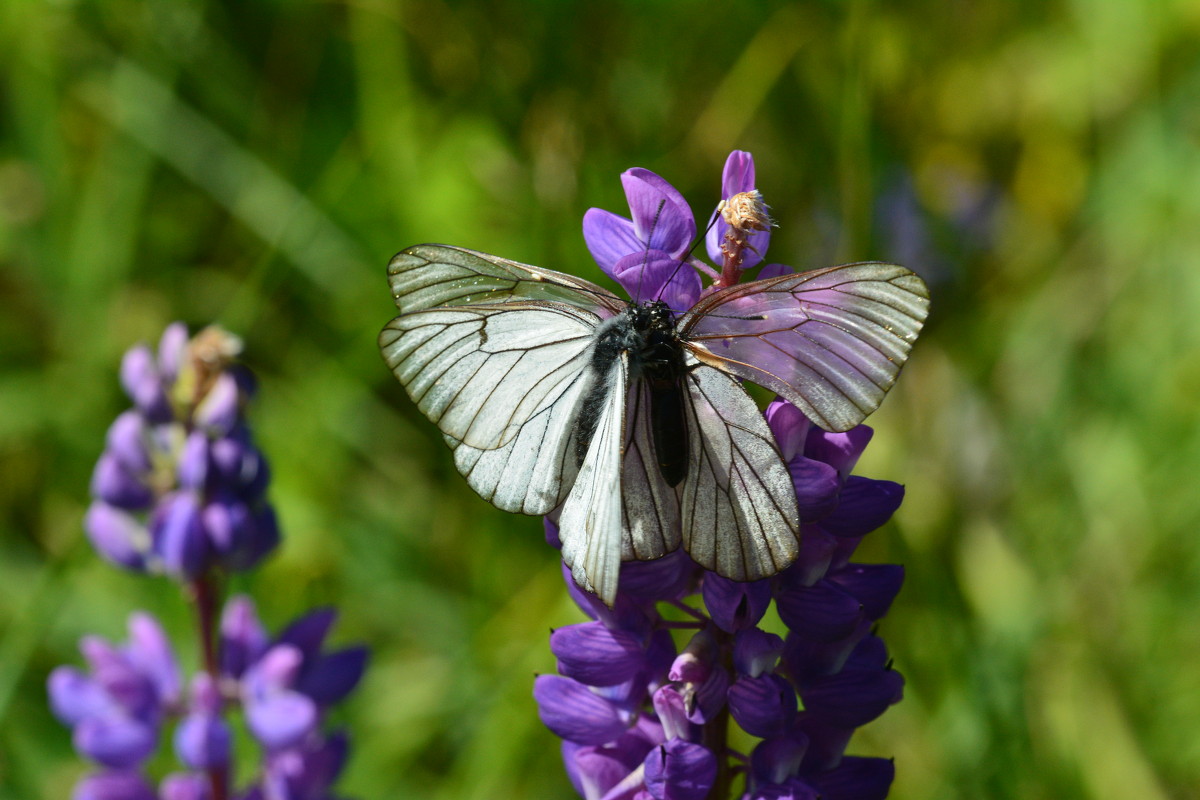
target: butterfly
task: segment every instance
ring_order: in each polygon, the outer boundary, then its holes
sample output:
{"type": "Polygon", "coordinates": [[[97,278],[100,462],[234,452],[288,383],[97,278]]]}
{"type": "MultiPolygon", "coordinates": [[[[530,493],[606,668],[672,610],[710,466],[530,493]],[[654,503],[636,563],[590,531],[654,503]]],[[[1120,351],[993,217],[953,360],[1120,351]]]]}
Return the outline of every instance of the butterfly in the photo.
{"type": "Polygon", "coordinates": [[[400,313],[378,336],[383,358],[419,409],[438,426],[453,453],[456,468],[480,496],[505,511],[541,516],[561,507],[558,520],[563,557],[578,584],[613,605],[621,561],[655,559],[683,546],[700,565],[733,580],[749,581],[775,575],[798,556],[800,522],[792,479],[758,406],[739,384],[743,378],[779,394],[827,431],[847,431],[876,409],[897,376],[925,319],[929,297],[921,279],[903,267],[871,261],[738,284],[706,294],[691,308],[679,312],[661,301],[631,302],[581,278],[458,247],[426,243],[403,250],[388,264],[389,283],[400,313]]]}

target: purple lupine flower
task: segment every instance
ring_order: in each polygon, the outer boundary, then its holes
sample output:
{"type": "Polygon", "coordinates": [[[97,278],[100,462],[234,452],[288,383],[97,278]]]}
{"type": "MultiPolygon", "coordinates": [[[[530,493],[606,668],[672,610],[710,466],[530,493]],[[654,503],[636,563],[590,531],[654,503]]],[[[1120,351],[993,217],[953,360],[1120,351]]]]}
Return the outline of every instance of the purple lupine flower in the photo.
{"type": "Polygon", "coordinates": [[[290,800],[335,800],[329,790],[344,766],[348,750],[348,739],[345,733],[338,731],[328,737],[313,735],[292,747],[270,753],[266,759],[261,777],[252,785],[238,795],[238,800],[274,800],[281,797],[290,800]]]}
{"type": "Polygon", "coordinates": [[[633,219],[628,219],[601,209],[591,208],[584,214],[583,229],[585,241],[596,262],[604,272],[620,284],[635,301],[662,300],[675,309],[686,309],[694,305],[701,292],[701,281],[697,272],[682,262],[696,235],[695,221],[690,207],[678,191],[658,175],[639,167],[624,172],[621,177],[633,219]]]}
{"type": "Polygon", "coordinates": [[[365,670],[367,655],[366,647],[356,646],[328,653],[321,652],[324,641],[336,618],[333,609],[318,609],[295,621],[273,641],[268,642],[249,597],[237,596],[230,599],[222,618],[219,657],[223,677],[236,687],[245,712],[248,728],[259,743],[271,753],[297,747],[317,732],[324,710],[345,698],[359,682],[365,670]]]}
{"type": "Polygon", "coordinates": [[[274,512],[264,497],[269,475],[241,417],[241,409],[252,387],[248,374],[230,362],[240,349],[240,341],[218,328],[210,327],[188,340],[186,328],[178,322],[164,331],[157,356],[142,344],[128,351],[122,364],[120,381],[135,405],[113,423],[92,477],[93,502],[85,518],[85,529],[98,552],[113,563],[138,571],[162,571],[183,579],[194,579],[216,564],[233,571],[251,567],[275,547],[279,538],[274,512]]]}
{"type": "MultiPolygon", "coordinates": [[[[714,211],[706,236],[706,249],[713,262],[722,265],[731,256],[728,238],[738,234],[730,223],[729,215],[722,213],[730,202],[737,203],[740,197],[753,196],[761,203],[755,183],[755,169],[752,155],[744,151],[732,151],[728,157],[724,167],[722,176],[721,205],[714,211]]],[[[767,218],[745,232],[746,241],[742,245],[737,256],[740,269],[749,269],[761,262],[769,244],[771,221],[767,218]]],[[[765,216],[765,205],[761,213],[765,216]]],[[[764,278],[770,275],[759,275],[764,278]]]]}
{"type": "MultiPolygon", "coordinates": [[[[737,772],[745,775],[744,799],[854,800],[885,797],[893,775],[890,761],[843,756],[852,732],[900,699],[904,679],[890,667],[883,641],[871,633],[900,588],[904,572],[898,565],[863,565],[849,562],[860,539],[886,522],[904,498],[901,485],[850,474],[872,433],[864,426],[831,434],[813,425],[797,408],[777,398],[764,412],[792,480],[801,520],[801,549],[794,565],[770,579],[741,584],[701,568],[680,550],[657,561],[623,563],[611,608],[577,586],[564,565],[564,579],[574,600],[593,621],[553,631],[550,641],[560,674],[538,676],[533,689],[543,723],[563,739],[563,759],[574,788],[585,798],[705,798],[716,785],[729,789],[737,772]],[[737,754],[724,746],[727,723],[760,740],[749,754],[737,754]],[[758,628],[772,602],[788,631],[784,638],[758,628]],[[658,610],[661,603],[681,608],[694,622],[667,622],[658,610]],[[669,629],[695,629],[677,656],[669,629]],[[698,593],[703,606],[685,599],[698,593]]],[[[721,273],[686,255],[695,229],[687,203],[667,182],[643,169],[623,174],[631,220],[592,208],[584,218],[584,236],[596,262],[637,300],[662,299],[685,310],[705,291],[736,283],[743,271],[761,262],[769,243],[771,222],[755,186],[754,164],[748,153],[734,151],[725,165],[721,203],[707,237],[708,251],[721,273]],[[715,278],[708,290],[700,287],[701,272],[715,278]]],[[[770,263],[759,270],[760,279],[790,273],[792,268],[770,263]]],[[[726,322],[731,333],[753,321],[731,315],[726,322]]],[[[561,547],[554,524],[547,520],[547,541],[561,547]]]]}
{"type": "Polygon", "coordinates": [[[80,642],[80,649],[90,669],[87,673],[70,666],[56,668],[49,677],[48,686],[52,710],[62,722],[72,728],[75,747],[81,754],[102,765],[117,770],[134,769],[149,757],[156,747],[163,719],[178,706],[180,681],[177,664],[161,626],[147,613],[134,613],[129,620],[129,643],[123,646],[115,646],[97,636],[87,636],[80,642]]]}
{"type": "MultiPolygon", "coordinates": [[[[816,493],[802,481],[835,482],[823,517],[805,524],[805,533],[822,534],[836,544],[825,557],[802,561],[772,579],[741,584],[700,568],[679,552],[658,561],[624,563],[612,610],[575,586],[567,569],[563,575],[577,603],[594,621],[559,629],[551,636],[561,675],[542,675],[535,682],[534,694],[544,723],[564,740],[563,755],[572,782],[582,797],[704,797],[733,756],[735,763],[747,763],[745,800],[776,798],[883,798],[893,775],[887,759],[855,759],[842,755],[852,733],[900,699],[904,680],[890,667],[883,642],[870,631],[888,609],[904,577],[899,566],[854,564],[847,561],[869,525],[882,524],[899,503],[902,492],[850,492],[844,504],[838,495],[857,481],[849,473],[870,436],[865,430],[829,435],[776,399],[766,413],[790,467],[812,461],[827,470],[791,469],[800,495],[816,493]],[[698,629],[665,671],[662,666],[674,648],[655,641],[668,630],[657,603],[677,603],[698,590],[704,610],[689,604],[698,629]],[[748,756],[708,750],[709,726],[726,724],[725,710],[735,725],[761,741],[748,756]],[[785,639],[756,627],[773,601],[789,630],[785,639]],[[645,592],[645,575],[669,571],[688,575],[685,581],[656,582],[666,590],[657,597],[645,592]],[[830,533],[820,527],[827,518],[839,521],[830,533]],[[887,497],[887,501],[862,502],[858,496],[887,497]],[[663,649],[656,659],[648,655],[655,646],[663,649]]],[[[862,480],[864,486],[895,487],[890,482],[862,480]]],[[[557,541],[552,523],[547,522],[548,540],[557,541]]]]}
{"type": "MultiPolygon", "coordinates": [[[[92,774],[85,777],[76,784],[71,796],[72,800],[157,800],[156,794],[150,783],[139,772],[111,770],[92,774]]],[[[163,798],[163,800],[183,800],[183,798],[163,798]]]]}

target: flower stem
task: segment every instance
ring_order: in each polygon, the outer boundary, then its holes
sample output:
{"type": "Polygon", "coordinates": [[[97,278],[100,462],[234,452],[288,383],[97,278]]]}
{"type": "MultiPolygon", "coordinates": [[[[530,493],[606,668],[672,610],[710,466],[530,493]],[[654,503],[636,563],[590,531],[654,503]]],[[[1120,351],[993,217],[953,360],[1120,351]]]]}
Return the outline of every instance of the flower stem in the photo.
{"type": "MultiPolygon", "coordinates": [[[[214,686],[220,686],[220,671],[217,655],[217,610],[220,604],[221,591],[214,574],[210,570],[189,584],[190,596],[196,610],[198,624],[197,629],[205,670],[213,681],[214,686]]],[[[215,766],[207,770],[211,791],[211,800],[228,800],[228,767],[215,766]]]]}

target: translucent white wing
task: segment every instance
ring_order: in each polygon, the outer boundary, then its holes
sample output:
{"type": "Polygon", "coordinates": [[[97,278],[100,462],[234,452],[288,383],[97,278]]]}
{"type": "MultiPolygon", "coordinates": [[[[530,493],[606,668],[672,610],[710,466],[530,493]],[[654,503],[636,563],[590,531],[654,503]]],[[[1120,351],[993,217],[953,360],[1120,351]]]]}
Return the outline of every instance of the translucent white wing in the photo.
{"type": "Polygon", "coordinates": [[[622,472],[628,357],[624,352],[614,362],[608,374],[595,378],[607,384],[596,427],[574,484],[563,506],[559,519],[559,531],[564,562],[568,565],[577,584],[598,596],[611,608],[615,599],[622,553],[622,472]]]}
{"type": "Polygon", "coordinates": [[[568,445],[579,403],[588,381],[587,370],[597,315],[568,305],[529,302],[440,308],[400,315],[386,326],[378,339],[385,360],[420,410],[437,424],[455,451],[455,464],[477,492],[504,510],[542,515],[558,504],[575,471],[568,445]]]}
{"type": "Polygon", "coordinates": [[[586,309],[606,318],[624,309],[626,304],[610,292],[585,280],[566,274],[462,248],[436,244],[426,244],[407,248],[393,257],[388,267],[389,282],[395,302],[402,313],[435,308],[483,303],[492,304],[537,300],[564,303],[586,309]]]}
{"type": "Polygon", "coordinates": [[[876,409],[896,379],[924,322],[929,303],[927,289],[919,277],[902,267],[880,263],[857,263],[736,285],[705,297],[679,321],[680,336],[697,359],[777,392],[826,430],[843,431],[855,426],[876,409]]]}
{"type": "Polygon", "coordinates": [[[699,364],[688,355],[686,415],[688,432],[689,466],[681,498],[683,544],[693,559],[708,569],[735,580],[750,581],[774,575],[791,564],[798,555],[799,518],[792,480],[759,408],[734,378],[720,371],[699,364]]]}

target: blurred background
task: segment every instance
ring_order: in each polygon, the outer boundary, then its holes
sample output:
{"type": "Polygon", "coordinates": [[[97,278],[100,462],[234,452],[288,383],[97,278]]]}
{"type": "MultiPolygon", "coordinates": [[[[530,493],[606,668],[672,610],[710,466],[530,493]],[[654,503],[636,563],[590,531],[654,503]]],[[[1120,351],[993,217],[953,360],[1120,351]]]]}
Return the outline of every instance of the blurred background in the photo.
{"type": "Polygon", "coordinates": [[[850,752],[896,758],[895,798],[1200,798],[1200,417],[1200,5],[1190,0],[780,3],[423,1],[3,0],[0,20],[0,797],[65,797],[84,767],[46,707],[44,679],[54,665],[79,662],[77,639],[87,631],[122,639],[129,610],[151,608],[185,638],[189,614],[173,584],[119,572],[98,560],[80,529],[91,471],[111,419],[128,404],[115,374],[123,351],[179,318],[196,328],[216,320],[241,336],[262,386],[250,420],[272,467],[285,544],[265,568],[239,581],[275,628],[313,604],[340,608],[334,642],[366,641],[375,653],[365,683],[338,718],[352,730],[354,752],[340,789],[359,798],[571,798],[554,736],[539,724],[530,692],[535,672],[553,671],[547,629],[578,620],[537,520],[500,513],[474,496],[455,472],[447,450],[380,361],[374,337],[394,312],[383,271],[395,250],[426,240],[459,244],[601,280],[579,233],[588,206],[627,213],[618,174],[633,165],[656,170],[682,191],[703,221],[719,197],[721,168],[730,149],[750,150],[778,225],[768,259],[805,269],[865,258],[899,261],[923,275],[933,292],[933,315],[898,386],[871,421],[877,434],[858,472],[907,484],[907,499],[893,523],[864,542],[858,560],[904,563],[908,581],[881,630],[907,683],[905,700],[857,735],[850,752]]]}

